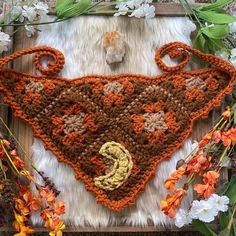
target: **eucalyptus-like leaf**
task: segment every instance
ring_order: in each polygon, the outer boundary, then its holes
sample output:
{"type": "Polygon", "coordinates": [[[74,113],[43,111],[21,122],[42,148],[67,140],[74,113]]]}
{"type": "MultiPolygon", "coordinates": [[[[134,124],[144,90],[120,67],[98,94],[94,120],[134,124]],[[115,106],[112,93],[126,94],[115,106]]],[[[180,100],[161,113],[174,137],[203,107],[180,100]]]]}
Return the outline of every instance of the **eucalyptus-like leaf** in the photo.
{"type": "Polygon", "coordinates": [[[211,38],[216,39],[222,39],[226,38],[229,34],[229,25],[214,25],[211,27],[202,27],[201,29],[202,33],[206,35],[211,38]]]}
{"type": "Polygon", "coordinates": [[[198,9],[205,10],[212,10],[216,8],[222,7],[231,3],[232,2],[234,1],[232,0],[218,0],[213,3],[208,4],[204,4],[203,6],[198,7],[198,9]]]}
{"type": "Polygon", "coordinates": [[[199,18],[205,21],[215,24],[228,24],[234,22],[236,19],[235,17],[228,14],[215,12],[216,11],[202,11],[194,9],[199,18]]]}

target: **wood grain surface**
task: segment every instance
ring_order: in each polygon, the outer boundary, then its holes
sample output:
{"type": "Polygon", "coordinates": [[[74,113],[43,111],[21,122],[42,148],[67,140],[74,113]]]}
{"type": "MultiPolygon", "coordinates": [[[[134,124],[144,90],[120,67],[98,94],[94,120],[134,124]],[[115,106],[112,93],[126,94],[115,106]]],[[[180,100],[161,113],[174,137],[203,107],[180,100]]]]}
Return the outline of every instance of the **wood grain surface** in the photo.
{"type": "MultiPolygon", "coordinates": [[[[122,225],[121,226],[101,228],[83,227],[67,227],[66,232],[168,232],[180,232],[188,231],[189,232],[195,230],[191,227],[182,228],[180,229],[176,228],[156,227],[150,226],[142,228],[143,227],[133,227],[122,225]]],[[[27,154],[28,158],[32,157],[31,156],[31,147],[33,139],[31,127],[26,124],[20,120],[12,116],[10,112],[5,108],[4,113],[1,107],[1,114],[5,120],[8,120],[12,131],[23,147],[27,154]]],[[[212,126],[214,119],[219,115],[223,108],[219,108],[210,114],[210,118],[197,122],[194,129],[193,135],[193,139],[198,139],[204,135],[212,126]]],[[[27,38],[24,30],[19,30],[14,36],[11,46],[10,52],[30,47],[35,45],[35,38],[27,38]]],[[[169,3],[156,3],[155,6],[157,10],[157,15],[183,15],[185,14],[181,5],[179,4],[171,4],[171,8],[169,3]]],[[[10,65],[16,70],[35,73],[34,68],[32,64],[32,57],[27,55],[16,60],[10,65]]],[[[0,228],[0,232],[9,232],[9,235],[12,235],[12,228],[0,228]]],[[[47,1],[50,5],[50,11],[52,15],[54,12],[53,7],[56,1],[47,1]]],[[[10,33],[13,32],[13,28],[5,28],[5,30],[10,33]]],[[[46,230],[42,228],[38,228],[36,232],[45,232],[46,230]]],[[[30,168],[30,161],[25,157],[24,159],[30,168]]],[[[224,174],[224,180],[227,176],[227,173],[224,174]]],[[[214,224],[213,227],[217,227],[214,224]]]]}

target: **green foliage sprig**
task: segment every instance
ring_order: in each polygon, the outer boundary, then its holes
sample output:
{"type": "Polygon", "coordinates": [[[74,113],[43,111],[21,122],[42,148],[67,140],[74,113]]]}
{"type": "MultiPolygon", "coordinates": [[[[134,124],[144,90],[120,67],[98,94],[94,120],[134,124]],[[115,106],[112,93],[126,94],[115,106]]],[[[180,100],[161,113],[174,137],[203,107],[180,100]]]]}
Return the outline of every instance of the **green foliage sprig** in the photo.
{"type": "MultiPolygon", "coordinates": [[[[218,51],[225,51],[229,53],[230,49],[228,45],[223,40],[229,40],[230,35],[230,31],[229,24],[234,22],[236,19],[234,16],[232,16],[223,9],[223,7],[231,3],[233,0],[216,0],[216,2],[209,4],[205,4],[199,7],[190,10],[193,16],[194,16],[195,20],[199,27],[199,31],[198,31],[194,41],[193,46],[198,49],[207,53],[214,53],[218,51]]],[[[188,4],[186,0],[184,4],[188,4]]]]}

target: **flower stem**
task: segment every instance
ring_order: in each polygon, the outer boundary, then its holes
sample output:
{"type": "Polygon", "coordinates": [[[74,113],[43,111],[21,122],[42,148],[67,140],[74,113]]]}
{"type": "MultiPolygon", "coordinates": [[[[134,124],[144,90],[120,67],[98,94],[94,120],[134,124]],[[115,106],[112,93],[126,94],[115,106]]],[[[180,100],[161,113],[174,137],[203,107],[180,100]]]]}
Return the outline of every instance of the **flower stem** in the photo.
{"type": "Polygon", "coordinates": [[[8,160],[13,168],[16,172],[18,175],[19,173],[19,172],[15,165],[11,159],[10,155],[9,155],[7,150],[5,148],[2,140],[0,141],[1,143],[1,145],[8,159],[8,160]]]}
{"type": "Polygon", "coordinates": [[[2,160],[0,158],[0,167],[4,176],[5,181],[7,179],[6,174],[3,168],[2,160]]]}
{"type": "Polygon", "coordinates": [[[107,14],[112,13],[124,12],[128,13],[126,12],[130,13],[134,11],[132,10],[108,10],[106,11],[102,11],[90,12],[86,14],[92,14],[90,15],[97,14],[102,14],[109,13],[107,14]]]}
{"type": "MultiPolygon", "coordinates": [[[[25,157],[30,161],[31,161],[31,158],[29,157],[21,144],[14,135],[9,128],[0,115],[0,120],[9,133],[10,135],[15,141],[19,146],[20,148],[23,152],[25,157]]],[[[32,168],[38,172],[38,171],[34,165],[35,164],[31,163],[32,168]]]]}
{"type": "MultiPolygon", "coordinates": [[[[190,10],[193,16],[194,16],[200,27],[203,27],[204,26],[200,21],[194,10],[193,10],[187,1],[188,0],[183,0],[190,10]]],[[[183,6],[182,0],[180,0],[180,2],[183,6]]]]}
{"type": "Polygon", "coordinates": [[[60,19],[52,21],[47,22],[35,23],[20,23],[4,24],[0,24],[0,27],[9,26],[23,26],[27,25],[31,26],[38,25],[43,25],[57,23],[71,19],[72,18],[62,18],[64,19],[60,19]]]}
{"type": "Polygon", "coordinates": [[[236,211],[236,205],[235,203],[231,217],[227,226],[227,229],[230,230],[232,226],[234,218],[234,215],[236,211]]]}

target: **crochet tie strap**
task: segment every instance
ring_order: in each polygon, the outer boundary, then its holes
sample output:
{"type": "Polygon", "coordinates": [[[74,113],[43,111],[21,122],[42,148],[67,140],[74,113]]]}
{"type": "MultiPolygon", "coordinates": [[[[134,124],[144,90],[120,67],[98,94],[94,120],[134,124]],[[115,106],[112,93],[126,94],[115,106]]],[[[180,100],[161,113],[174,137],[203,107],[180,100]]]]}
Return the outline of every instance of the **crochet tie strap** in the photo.
{"type": "Polygon", "coordinates": [[[148,181],[155,175],[157,167],[162,161],[169,159],[174,152],[182,146],[184,142],[190,135],[195,121],[207,115],[215,107],[219,105],[224,97],[231,92],[236,80],[235,68],[229,63],[213,55],[203,53],[180,42],[174,42],[163,46],[157,52],[155,58],[157,64],[165,73],[158,76],[150,76],[131,74],[107,75],[91,75],[71,80],[55,76],[63,68],[64,60],[62,53],[55,49],[47,47],[37,47],[20,51],[4,58],[0,59],[0,92],[4,94],[4,101],[12,108],[14,115],[22,119],[32,126],[34,135],[42,140],[46,149],[50,150],[57,157],[58,161],[68,164],[74,170],[76,178],[84,183],[87,190],[94,193],[98,202],[114,210],[120,210],[127,206],[134,203],[138,195],[143,192],[148,181]],[[36,67],[43,75],[33,75],[3,68],[4,64],[22,55],[36,53],[34,60],[36,67]],[[181,70],[190,61],[190,53],[194,54],[214,67],[191,71],[181,70]],[[182,61],[175,66],[167,66],[161,59],[167,53],[171,58],[182,57],[182,61]],[[54,60],[47,63],[49,68],[44,68],[40,63],[43,56],[50,56],[54,60]]]}
{"type": "Polygon", "coordinates": [[[65,62],[64,57],[64,56],[60,51],[50,47],[44,46],[39,46],[37,47],[31,48],[18,51],[12,54],[1,59],[0,60],[0,68],[1,68],[6,64],[11,61],[22,56],[22,55],[33,54],[35,53],[34,62],[34,63],[36,67],[41,73],[41,74],[50,76],[53,75],[57,75],[63,67],[65,62]],[[40,62],[43,57],[48,57],[54,60],[52,61],[48,61],[47,66],[46,68],[43,67],[40,62]]]}

